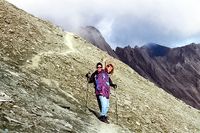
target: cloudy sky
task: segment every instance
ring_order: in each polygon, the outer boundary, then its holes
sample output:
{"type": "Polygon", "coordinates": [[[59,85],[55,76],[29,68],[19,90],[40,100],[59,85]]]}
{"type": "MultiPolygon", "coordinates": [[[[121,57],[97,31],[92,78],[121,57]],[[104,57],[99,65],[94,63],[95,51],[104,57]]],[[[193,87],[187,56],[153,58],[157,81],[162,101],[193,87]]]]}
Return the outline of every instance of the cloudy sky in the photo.
{"type": "Polygon", "coordinates": [[[200,43],[200,16],[199,18],[200,10],[199,6],[200,4],[200,0],[7,0],[20,8],[38,17],[49,20],[55,24],[60,26],[67,31],[71,31],[77,28],[77,27],[90,25],[94,26],[99,29],[105,38],[108,43],[114,48],[117,46],[124,46],[129,45],[133,47],[136,45],[140,46],[147,43],[158,43],[170,47],[175,47],[185,45],[193,42],[200,43]]]}

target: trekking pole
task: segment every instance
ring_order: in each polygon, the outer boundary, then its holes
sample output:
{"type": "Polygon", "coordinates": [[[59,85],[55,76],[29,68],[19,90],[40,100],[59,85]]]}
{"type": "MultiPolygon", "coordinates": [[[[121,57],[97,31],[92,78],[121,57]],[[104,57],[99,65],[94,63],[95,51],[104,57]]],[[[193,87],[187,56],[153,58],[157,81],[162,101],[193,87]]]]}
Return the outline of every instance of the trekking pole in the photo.
{"type": "Polygon", "coordinates": [[[87,110],[88,104],[87,100],[88,102],[88,85],[89,87],[88,83],[88,79],[87,81],[87,85],[85,97],[85,113],[87,110]]]}
{"type": "MultiPolygon", "coordinates": [[[[88,94],[89,82],[89,78],[87,76],[87,84],[86,88],[85,101],[85,113],[87,111],[88,105],[88,94]]],[[[89,73],[88,72],[88,74],[89,74],[89,73]]]]}
{"type": "Polygon", "coordinates": [[[116,120],[117,126],[118,124],[118,102],[117,95],[117,91],[115,89],[115,108],[116,120]]]}

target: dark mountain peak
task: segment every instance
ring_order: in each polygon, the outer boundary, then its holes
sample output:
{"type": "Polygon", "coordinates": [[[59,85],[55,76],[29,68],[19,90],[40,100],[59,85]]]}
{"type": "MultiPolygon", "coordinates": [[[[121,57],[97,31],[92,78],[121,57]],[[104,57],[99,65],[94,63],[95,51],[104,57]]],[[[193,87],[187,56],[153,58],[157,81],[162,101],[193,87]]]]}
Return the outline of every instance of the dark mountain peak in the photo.
{"type": "Polygon", "coordinates": [[[77,32],[79,32],[77,33],[83,37],[83,38],[87,40],[86,38],[90,38],[88,37],[94,38],[87,41],[90,41],[88,42],[95,43],[95,41],[94,37],[98,37],[103,40],[104,40],[104,39],[101,34],[99,30],[96,28],[92,26],[87,26],[85,27],[80,27],[77,32]]]}
{"type": "Polygon", "coordinates": [[[128,45],[123,48],[125,49],[134,49],[129,45],[128,45]]]}
{"type": "Polygon", "coordinates": [[[192,43],[190,44],[185,46],[182,48],[193,49],[200,49],[200,44],[192,43]]]}
{"type": "Polygon", "coordinates": [[[159,47],[163,47],[168,48],[168,47],[158,44],[154,43],[148,43],[143,46],[142,47],[146,48],[159,47]]]}
{"type": "Polygon", "coordinates": [[[200,44],[191,43],[191,44],[181,47],[174,48],[170,50],[170,51],[166,57],[168,62],[169,62],[173,64],[182,63],[180,64],[184,65],[190,64],[191,66],[194,65],[195,65],[196,68],[198,64],[198,63],[200,60],[200,44]]]}
{"type": "Polygon", "coordinates": [[[118,58],[117,56],[108,43],[107,43],[99,30],[93,26],[88,26],[84,27],[81,27],[78,32],[77,34],[79,35],[86,40],[91,43],[95,46],[102,50],[107,52],[110,55],[116,58],[118,58]]]}
{"type": "Polygon", "coordinates": [[[193,49],[200,49],[200,44],[194,43],[190,43],[190,44],[180,47],[172,48],[172,50],[181,50],[186,49],[184,50],[193,49]]]}
{"type": "Polygon", "coordinates": [[[81,27],[81,29],[86,30],[92,32],[92,31],[97,33],[101,34],[99,30],[93,26],[88,26],[84,27],[81,27]]]}
{"type": "Polygon", "coordinates": [[[141,49],[146,49],[146,50],[150,57],[164,56],[167,55],[170,50],[170,48],[168,47],[153,43],[149,43],[149,44],[142,46],[141,49]]]}

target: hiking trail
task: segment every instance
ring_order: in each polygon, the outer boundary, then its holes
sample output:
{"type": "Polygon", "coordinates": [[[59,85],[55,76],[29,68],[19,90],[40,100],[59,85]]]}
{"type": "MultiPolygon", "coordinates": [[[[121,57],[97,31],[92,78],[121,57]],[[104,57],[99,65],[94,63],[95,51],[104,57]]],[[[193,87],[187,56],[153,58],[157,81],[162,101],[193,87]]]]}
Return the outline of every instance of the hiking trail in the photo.
{"type": "Polygon", "coordinates": [[[73,34],[69,33],[66,33],[64,37],[64,44],[69,48],[65,50],[61,49],[62,52],[54,51],[52,51],[42,52],[36,55],[30,60],[27,61],[27,63],[32,62],[25,67],[34,68],[38,68],[39,64],[41,60],[41,57],[44,56],[58,55],[62,55],[64,56],[70,53],[78,52],[78,50],[74,48],[74,44],[75,45],[72,41],[74,38],[73,39],[73,34]]]}

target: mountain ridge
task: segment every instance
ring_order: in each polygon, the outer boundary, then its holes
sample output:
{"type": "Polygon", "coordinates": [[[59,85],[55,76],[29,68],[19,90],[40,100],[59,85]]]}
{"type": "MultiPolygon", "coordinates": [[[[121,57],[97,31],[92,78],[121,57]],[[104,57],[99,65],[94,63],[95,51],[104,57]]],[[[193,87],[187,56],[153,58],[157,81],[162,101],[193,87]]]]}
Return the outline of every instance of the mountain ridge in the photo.
{"type": "Polygon", "coordinates": [[[196,44],[193,44],[182,47],[169,49],[165,47],[162,48],[166,51],[162,56],[152,56],[152,50],[147,47],[133,48],[117,48],[116,51],[118,57],[144,77],[149,79],[168,92],[178,98],[183,100],[188,104],[198,109],[200,108],[200,99],[198,98],[200,94],[198,90],[199,90],[198,85],[199,74],[198,69],[199,64],[200,54],[199,56],[200,45],[196,44]],[[189,87],[191,89],[186,89],[189,87]]]}

